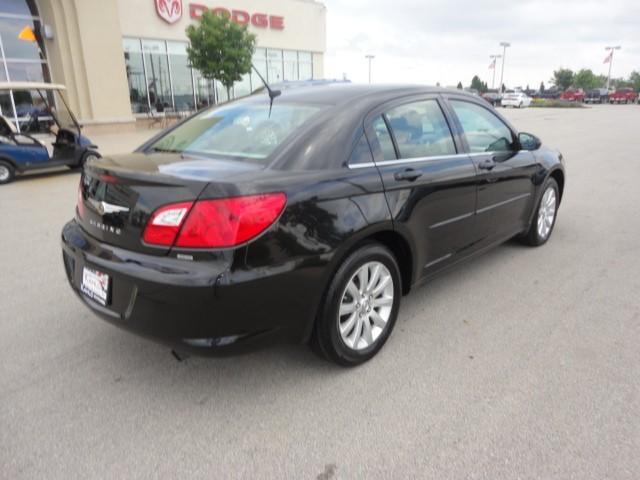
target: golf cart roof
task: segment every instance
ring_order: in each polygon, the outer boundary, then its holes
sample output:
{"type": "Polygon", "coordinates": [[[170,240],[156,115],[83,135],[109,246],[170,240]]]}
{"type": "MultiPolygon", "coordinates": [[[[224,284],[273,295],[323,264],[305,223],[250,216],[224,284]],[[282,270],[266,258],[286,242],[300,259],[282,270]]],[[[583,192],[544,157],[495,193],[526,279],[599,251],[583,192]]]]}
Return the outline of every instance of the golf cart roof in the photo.
{"type": "Polygon", "coordinates": [[[0,82],[0,91],[17,90],[65,90],[66,88],[63,84],[56,84],[40,82],[0,82]]]}

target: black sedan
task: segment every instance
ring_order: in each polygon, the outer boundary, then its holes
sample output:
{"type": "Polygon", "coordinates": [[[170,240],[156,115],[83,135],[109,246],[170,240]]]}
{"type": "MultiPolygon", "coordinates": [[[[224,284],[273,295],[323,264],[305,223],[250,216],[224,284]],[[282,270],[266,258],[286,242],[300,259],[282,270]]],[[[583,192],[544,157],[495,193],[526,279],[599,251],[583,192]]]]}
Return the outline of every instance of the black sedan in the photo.
{"type": "Polygon", "coordinates": [[[553,230],[566,179],[561,153],[545,148],[532,134],[520,133],[481,98],[453,90],[412,86],[368,86],[337,84],[286,90],[271,103],[264,93],[201,112],[154,138],[131,154],[94,160],[85,166],[79,186],[76,215],[62,230],[63,261],[71,287],[91,310],[112,324],[170,345],[176,352],[222,354],[280,342],[309,342],[316,351],[341,365],[355,365],[372,358],[393,331],[403,295],[445,269],[516,236],[533,247],[546,243],[553,230]]]}

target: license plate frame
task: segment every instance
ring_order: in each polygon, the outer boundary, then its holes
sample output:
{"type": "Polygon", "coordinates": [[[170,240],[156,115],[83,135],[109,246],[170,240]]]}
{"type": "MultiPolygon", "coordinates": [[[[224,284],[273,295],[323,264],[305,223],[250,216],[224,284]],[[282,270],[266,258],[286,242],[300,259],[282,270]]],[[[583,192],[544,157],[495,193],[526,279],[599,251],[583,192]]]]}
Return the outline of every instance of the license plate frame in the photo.
{"type": "Polygon", "coordinates": [[[107,306],[110,300],[111,286],[111,277],[107,274],[98,270],[85,266],[83,266],[80,290],[87,298],[103,306],[107,306]]]}

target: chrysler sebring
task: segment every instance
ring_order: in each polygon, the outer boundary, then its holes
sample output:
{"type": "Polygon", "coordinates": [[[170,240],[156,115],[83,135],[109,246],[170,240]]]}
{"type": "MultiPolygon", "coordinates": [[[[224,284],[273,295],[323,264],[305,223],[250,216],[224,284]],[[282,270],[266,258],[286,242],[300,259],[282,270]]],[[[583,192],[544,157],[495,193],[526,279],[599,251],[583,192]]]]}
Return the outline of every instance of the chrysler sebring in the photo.
{"type": "Polygon", "coordinates": [[[342,365],[357,365],[377,354],[393,330],[402,296],[447,268],[515,237],[534,247],[546,243],[553,230],[566,181],[562,154],[544,147],[536,136],[518,131],[482,99],[459,91],[415,86],[369,86],[337,84],[289,89],[273,100],[263,93],[200,112],[147,142],[132,154],[96,159],[86,164],[79,185],[75,218],[65,225],[62,234],[63,262],[70,285],[88,308],[112,324],[166,344],[183,353],[223,354],[280,342],[309,343],[316,352],[342,365]]]}

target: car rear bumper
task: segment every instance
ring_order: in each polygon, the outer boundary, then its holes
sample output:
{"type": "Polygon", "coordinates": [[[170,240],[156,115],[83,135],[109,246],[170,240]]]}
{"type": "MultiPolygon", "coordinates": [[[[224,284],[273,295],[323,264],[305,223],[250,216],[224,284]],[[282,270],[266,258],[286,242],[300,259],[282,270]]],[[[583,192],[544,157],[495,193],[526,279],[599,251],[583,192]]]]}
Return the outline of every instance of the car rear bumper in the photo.
{"type": "Polygon", "coordinates": [[[218,257],[211,261],[189,261],[132,252],[99,242],[85,233],[76,221],[72,220],[63,227],[62,236],[63,262],[70,286],[87,307],[101,318],[121,328],[165,344],[178,351],[206,355],[219,355],[232,354],[282,342],[293,343],[305,340],[313,322],[315,307],[308,308],[314,301],[313,288],[306,282],[311,276],[292,265],[288,268],[261,269],[258,273],[241,269],[232,274],[233,253],[218,257]],[[80,292],[84,266],[110,275],[110,299],[104,307],[80,292]]]}

